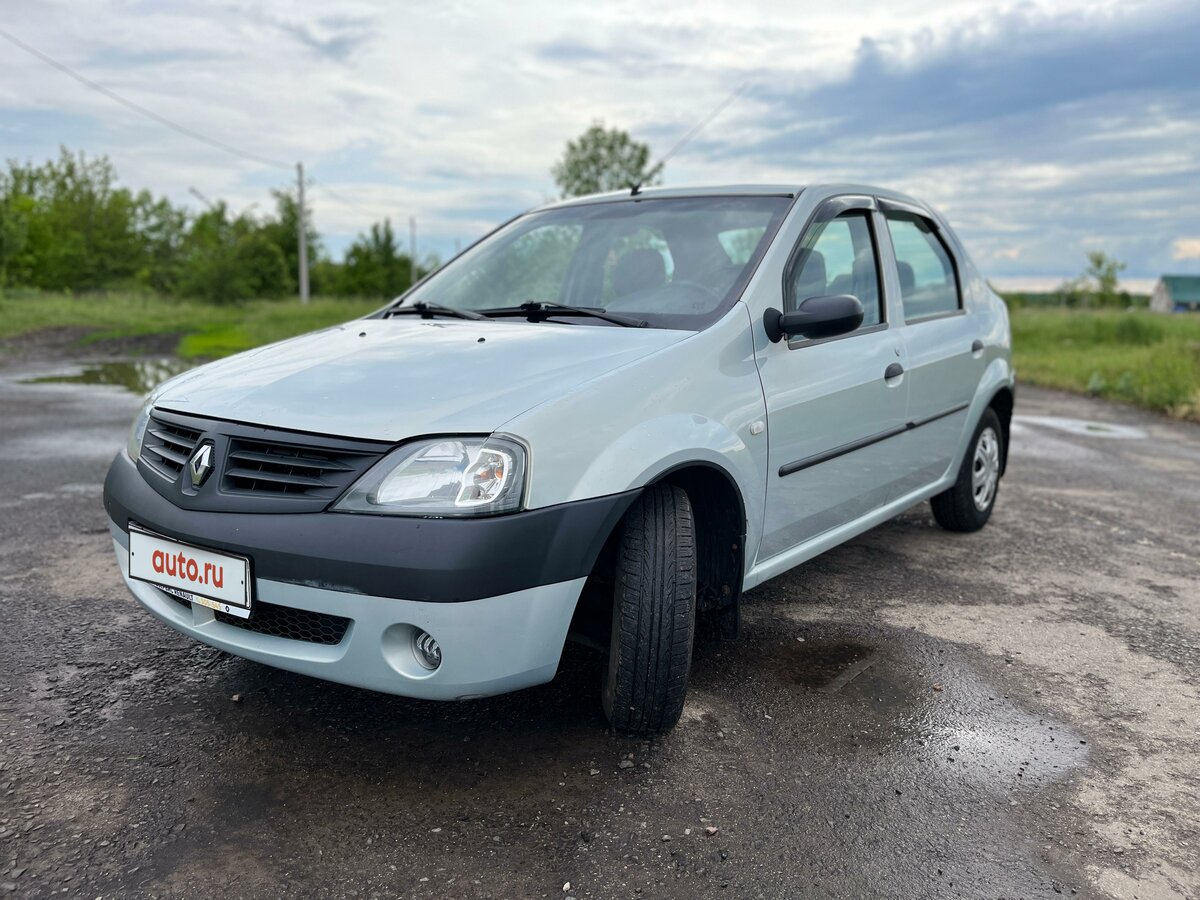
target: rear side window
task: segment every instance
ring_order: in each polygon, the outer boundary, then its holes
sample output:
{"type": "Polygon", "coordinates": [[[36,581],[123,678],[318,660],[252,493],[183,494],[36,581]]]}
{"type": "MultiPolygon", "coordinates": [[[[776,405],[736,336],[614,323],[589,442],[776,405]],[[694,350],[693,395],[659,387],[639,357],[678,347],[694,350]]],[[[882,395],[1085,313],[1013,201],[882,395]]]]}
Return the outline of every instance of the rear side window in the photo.
{"type": "Polygon", "coordinates": [[[914,214],[888,212],[886,218],[895,253],[905,319],[909,322],[954,312],[961,308],[957,277],[952,257],[940,238],[926,220],[914,214]]]}
{"type": "Polygon", "coordinates": [[[863,328],[878,325],[883,321],[875,247],[867,211],[851,211],[814,227],[806,234],[793,264],[787,286],[787,307],[794,311],[804,300],[815,296],[847,294],[857,297],[864,308],[863,328]]]}

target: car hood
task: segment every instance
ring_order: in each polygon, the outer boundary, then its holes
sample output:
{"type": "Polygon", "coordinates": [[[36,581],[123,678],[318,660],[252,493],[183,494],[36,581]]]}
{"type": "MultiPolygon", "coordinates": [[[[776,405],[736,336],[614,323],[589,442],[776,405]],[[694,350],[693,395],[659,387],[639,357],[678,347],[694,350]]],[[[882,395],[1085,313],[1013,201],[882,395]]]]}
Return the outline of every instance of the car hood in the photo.
{"type": "Polygon", "coordinates": [[[519,414],[578,385],[689,337],[691,332],[592,325],[500,321],[426,320],[407,318],[359,320],[254,350],[189,371],[163,386],[155,400],[156,407],[201,416],[328,435],[395,441],[420,434],[491,433],[519,414]]]}

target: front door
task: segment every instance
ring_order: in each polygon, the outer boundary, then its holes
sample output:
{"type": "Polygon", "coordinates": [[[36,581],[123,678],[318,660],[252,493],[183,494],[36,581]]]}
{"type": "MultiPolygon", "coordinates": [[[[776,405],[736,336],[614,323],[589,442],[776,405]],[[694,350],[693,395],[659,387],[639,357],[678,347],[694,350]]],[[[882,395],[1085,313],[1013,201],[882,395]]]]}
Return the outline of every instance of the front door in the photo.
{"type": "Polygon", "coordinates": [[[882,506],[896,495],[895,481],[901,476],[890,458],[889,439],[905,431],[908,385],[904,374],[905,350],[897,328],[890,324],[881,283],[876,231],[878,219],[872,198],[837,198],[820,209],[801,238],[785,271],[783,290],[785,311],[812,296],[853,293],[862,302],[866,316],[860,328],[849,334],[822,340],[795,339],[767,346],[758,358],[766,398],[769,463],[764,528],[759,560],[765,560],[882,506]]]}

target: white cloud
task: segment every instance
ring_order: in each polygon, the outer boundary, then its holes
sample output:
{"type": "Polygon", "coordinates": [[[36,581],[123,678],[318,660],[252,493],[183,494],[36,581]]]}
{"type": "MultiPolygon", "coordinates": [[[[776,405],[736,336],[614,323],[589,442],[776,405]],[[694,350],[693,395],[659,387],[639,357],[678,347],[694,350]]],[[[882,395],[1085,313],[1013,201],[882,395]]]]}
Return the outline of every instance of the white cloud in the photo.
{"type": "MultiPolygon", "coordinates": [[[[795,107],[795,122],[784,122],[762,93],[784,87],[802,92],[848,78],[864,40],[873,41],[894,65],[911,70],[961,39],[984,45],[1015,9],[1029,21],[1094,23],[1128,8],[1106,0],[1044,0],[1012,6],[1009,0],[872,0],[804,8],[775,0],[712,0],[673,7],[624,0],[583,6],[555,2],[402,4],[305,0],[233,1],[217,7],[191,0],[168,4],[112,0],[55,0],[6,6],[3,26],[27,42],[133,100],[221,141],[291,164],[298,159],[349,204],[313,188],[317,225],[335,247],[377,217],[419,217],[423,238],[443,253],[554,192],[548,170],[565,143],[598,117],[627,128],[661,152],[739,84],[749,80],[756,89],[722,114],[702,136],[722,152],[706,154],[700,141],[672,162],[667,173],[673,184],[751,181],[802,182],[818,177],[885,181],[931,199],[999,266],[1053,265],[1052,250],[1152,210],[1176,210],[1167,234],[1191,233],[1177,218],[1187,213],[1200,229],[1200,212],[1170,197],[1173,187],[1125,189],[1118,182],[1132,165],[1178,177],[1195,171],[1196,155],[1178,148],[1200,144],[1200,124],[1146,107],[1145,117],[1108,116],[1096,133],[1136,142],[1131,153],[1069,165],[1059,158],[1007,158],[994,146],[947,163],[922,164],[921,147],[939,139],[934,131],[862,136],[859,143],[804,146],[804,162],[738,151],[801,121],[811,126],[818,111],[795,107]],[[1054,233],[1068,215],[1080,219],[1075,235],[1054,233]],[[1027,241],[1033,226],[1044,229],[1043,241],[1027,241]]],[[[292,174],[224,155],[146,120],[6,44],[0,43],[0,124],[5,156],[44,158],[60,144],[110,156],[125,182],[195,206],[189,186],[241,208],[255,201],[267,206],[266,189],[287,184],[292,174]]],[[[1070,274],[1080,262],[1070,258],[1060,268],[1070,274]]],[[[1159,253],[1169,240],[1156,231],[1159,253]]],[[[1162,3],[1138,8],[1148,16],[1162,3]]]]}
{"type": "Polygon", "coordinates": [[[1172,243],[1171,254],[1171,258],[1176,261],[1200,259],[1200,237],[1188,238],[1182,237],[1177,239],[1172,243]]]}

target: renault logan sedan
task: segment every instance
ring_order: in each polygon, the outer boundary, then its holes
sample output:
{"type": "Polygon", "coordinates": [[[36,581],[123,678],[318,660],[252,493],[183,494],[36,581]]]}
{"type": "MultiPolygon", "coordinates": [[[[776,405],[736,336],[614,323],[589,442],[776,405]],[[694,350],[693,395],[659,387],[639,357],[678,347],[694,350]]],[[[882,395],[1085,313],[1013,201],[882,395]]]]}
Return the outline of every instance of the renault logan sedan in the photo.
{"type": "Polygon", "coordinates": [[[645,734],[672,727],[684,706],[697,618],[735,635],[743,592],[925,500],[945,529],[971,532],[988,522],[1003,472],[1015,386],[1006,306],[981,277],[947,223],[930,207],[909,197],[867,186],[826,186],[653,190],[580,198],[544,206],[504,224],[392,304],[368,317],[197,368],[164,384],[150,396],[105,481],[105,501],[120,569],[139,602],[168,626],[227,652],[292,671],[395,694],[442,700],[481,697],[549,681],[569,637],[603,650],[602,706],[614,728],[645,734]]]}

